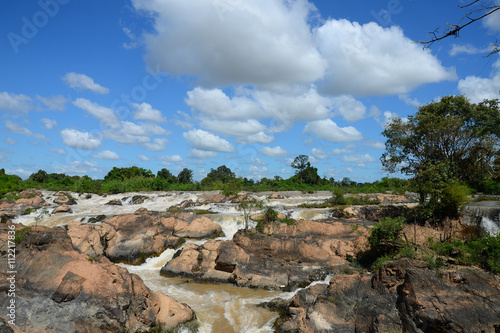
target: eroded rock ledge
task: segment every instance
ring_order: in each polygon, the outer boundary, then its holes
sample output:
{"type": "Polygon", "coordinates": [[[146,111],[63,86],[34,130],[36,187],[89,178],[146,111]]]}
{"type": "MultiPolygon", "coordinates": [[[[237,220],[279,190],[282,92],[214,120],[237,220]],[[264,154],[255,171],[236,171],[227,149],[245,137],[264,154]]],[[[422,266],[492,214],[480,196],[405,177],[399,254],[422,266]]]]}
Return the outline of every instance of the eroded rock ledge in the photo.
{"type": "Polygon", "coordinates": [[[428,269],[424,262],[414,260],[403,259],[386,263],[380,270],[373,274],[355,272],[350,275],[343,274],[335,276],[328,285],[316,285],[298,292],[290,302],[273,301],[269,305],[272,309],[280,309],[282,316],[275,324],[277,332],[296,332],[300,327],[300,332],[416,332],[488,332],[495,333],[500,330],[500,277],[475,268],[460,268],[437,271],[428,269]]]}
{"type": "Polygon", "coordinates": [[[167,248],[176,248],[183,244],[185,238],[213,238],[222,235],[222,227],[205,216],[197,216],[193,213],[182,213],[172,214],[164,212],[148,211],[144,207],[131,214],[121,214],[105,220],[101,225],[91,225],[78,222],[72,222],[68,224],[68,232],[75,247],[81,252],[93,257],[104,255],[114,262],[124,262],[134,264],[142,264],[147,257],[161,254],[167,248]]]}
{"type": "Polygon", "coordinates": [[[253,231],[238,231],[231,241],[210,241],[200,246],[193,244],[188,244],[180,251],[161,269],[161,274],[168,276],[182,276],[204,281],[230,282],[240,286],[289,290],[310,284],[314,280],[318,280],[339,267],[348,263],[349,256],[354,257],[366,242],[367,229],[363,226],[347,223],[327,221],[298,221],[293,225],[280,224],[267,229],[264,234],[257,233],[253,231]]]}
{"type": "MultiPolygon", "coordinates": [[[[160,322],[166,328],[173,328],[194,318],[194,313],[190,308],[159,292],[154,292],[147,288],[139,276],[129,273],[126,269],[117,266],[104,257],[92,259],[74,249],[70,238],[63,228],[31,227],[21,242],[17,244],[16,265],[16,331],[29,332],[86,332],[90,333],[119,332],[145,332],[160,322]]],[[[7,225],[0,225],[0,232],[2,236],[0,240],[0,292],[5,294],[9,287],[6,274],[7,269],[7,225]]],[[[5,309],[9,301],[9,297],[1,297],[0,307],[5,309]]],[[[5,310],[0,316],[4,321],[8,321],[5,310]]]]}

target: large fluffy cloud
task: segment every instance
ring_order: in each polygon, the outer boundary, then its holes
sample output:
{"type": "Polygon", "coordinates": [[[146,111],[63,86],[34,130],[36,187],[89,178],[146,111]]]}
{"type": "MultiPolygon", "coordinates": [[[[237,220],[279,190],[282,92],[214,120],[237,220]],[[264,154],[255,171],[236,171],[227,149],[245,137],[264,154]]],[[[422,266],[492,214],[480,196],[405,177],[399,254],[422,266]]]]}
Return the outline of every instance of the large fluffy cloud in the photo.
{"type": "Polygon", "coordinates": [[[357,96],[399,94],[408,92],[422,84],[452,79],[456,77],[454,71],[443,68],[437,59],[407,38],[399,27],[384,28],[373,22],[362,25],[343,19],[341,20],[329,20],[315,31],[315,35],[320,52],[327,60],[329,64],[325,79],[320,86],[323,92],[334,95],[343,94],[349,94],[357,96]]]}
{"type": "Polygon", "coordinates": [[[359,96],[405,93],[422,84],[456,78],[454,70],[443,68],[437,58],[423,50],[404,35],[402,29],[397,27],[384,28],[373,22],[363,25],[345,20],[327,19],[319,26],[312,25],[311,14],[317,14],[314,5],[306,0],[286,1],[282,0],[222,1],[193,0],[189,1],[161,0],[133,0],[135,8],[153,14],[155,34],[146,34],[147,61],[153,65],[159,64],[161,70],[176,75],[183,75],[196,78],[204,86],[248,85],[260,88],[281,88],[296,84],[321,83],[322,91],[332,95],[349,94],[359,96]]]}
{"type": "Polygon", "coordinates": [[[145,41],[148,52],[146,58],[150,64],[160,64],[161,70],[177,75],[185,75],[197,77],[204,85],[220,85],[243,84],[273,86],[299,82],[310,82],[322,78],[327,65],[315,46],[308,23],[308,17],[314,9],[313,5],[305,0],[290,1],[274,0],[232,1],[226,10],[220,6],[221,1],[192,0],[188,1],[166,0],[133,0],[136,9],[145,10],[153,14],[156,33],[146,35],[145,41]]]}
{"type": "Polygon", "coordinates": [[[64,144],[70,147],[78,149],[87,150],[96,150],[100,148],[101,144],[100,139],[88,132],[82,132],[72,129],[66,129],[61,131],[61,137],[64,144]]]}

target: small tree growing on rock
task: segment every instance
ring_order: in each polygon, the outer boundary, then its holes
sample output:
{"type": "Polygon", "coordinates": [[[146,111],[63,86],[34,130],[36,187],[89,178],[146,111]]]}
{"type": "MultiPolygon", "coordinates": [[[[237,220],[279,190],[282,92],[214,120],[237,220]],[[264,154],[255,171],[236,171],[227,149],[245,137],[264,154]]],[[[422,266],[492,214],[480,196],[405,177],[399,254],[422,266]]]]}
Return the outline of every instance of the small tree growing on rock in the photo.
{"type": "Polygon", "coordinates": [[[242,211],[243,211],[245,222],[245,230],[248,230],[248,226],[250,218],[251,215],[254,210],[258,209],[262,209],[263,205],[262,201],[258,201],[256,200],[252,201],[246,200],[244,200],[238,204],[238,209],[242,211]]]}

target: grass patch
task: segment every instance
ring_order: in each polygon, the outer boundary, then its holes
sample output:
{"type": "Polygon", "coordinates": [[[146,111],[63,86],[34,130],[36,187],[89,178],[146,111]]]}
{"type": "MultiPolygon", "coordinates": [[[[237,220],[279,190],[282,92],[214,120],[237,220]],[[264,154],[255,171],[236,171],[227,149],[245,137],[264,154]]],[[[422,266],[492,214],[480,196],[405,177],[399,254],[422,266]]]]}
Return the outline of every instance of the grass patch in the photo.
{"type": "Polygon", "coordinates": [[[26,236],[31,230],[31,228],[29,227],[25,227],[15,232],[14,241],[17,245],[18,244],[24,240],[26,236]]]}
{"type": "Polygon", "coordinates": [[[215,213],[209,210],[197,209],[196,209],[192,211],[194,212],[194,213],[198,215],[209,214],[213,214],[215,213]]]}

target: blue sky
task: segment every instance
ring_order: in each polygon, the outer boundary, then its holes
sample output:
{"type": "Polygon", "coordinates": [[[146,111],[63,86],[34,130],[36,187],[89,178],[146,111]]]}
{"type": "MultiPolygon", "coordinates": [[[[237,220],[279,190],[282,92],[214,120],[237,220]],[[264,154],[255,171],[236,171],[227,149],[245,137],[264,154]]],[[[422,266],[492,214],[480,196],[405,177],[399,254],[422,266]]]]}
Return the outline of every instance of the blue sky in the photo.
{"type": "Polygon", "coordinates": [[[289,163],[299,154],[308,155],[321,176],[352,179],[361,182],[376,180],[388,175],[381,170],[380,157],[384,150],[383,126],[393,117],[405,117],[416,112],[418,106],[451,94],[464,94],[474,102],[498,97],[500,89],[500,63],[498,56],[484,57],[500,32],[500,15],[494,15],[463,30],[460,37],[444,40],[425,50],[413,41],[427,39],[427,31],[458,21],[466,13],[456,5],[463,2],[395,0],[308,1],[304,0],[84,0],[59,0],[21,1],[8,0],[0,2],[0,168],[25,178],[38,170],[102,178],[113,166],[126,167],[134,165],[157,171],[165,167],[176,174],[185,167],[192,169],[197,180],[203,178],[210,169],[225,164],[239,176],[257,179],[278,175],[286,179],[294,173],[289,163]]]}

